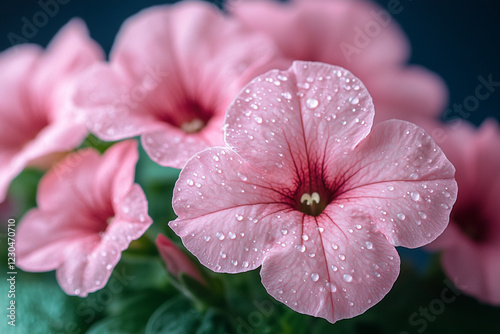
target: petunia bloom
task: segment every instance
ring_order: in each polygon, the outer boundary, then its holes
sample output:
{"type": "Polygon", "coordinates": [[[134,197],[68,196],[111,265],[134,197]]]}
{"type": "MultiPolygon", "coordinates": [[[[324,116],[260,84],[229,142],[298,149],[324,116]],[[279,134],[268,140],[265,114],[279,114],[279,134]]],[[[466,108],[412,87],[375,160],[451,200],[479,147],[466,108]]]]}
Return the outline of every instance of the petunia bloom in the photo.
{"type": "Polygon", "coordinates": [[[14,47],[0,54],[0,202],[4,200],[11,181],[28,165],[49,164],[57,157],[58,153],[69,151],[78,146],[88,133],[85,124],[78,123],[71,111],[70,96],[73,82],[80,73],[91,65],[104,58],[104,54],[98,45],[89,38],[87,30],[83,22],[79,20],[72,20],[57,34],[44,53],[38,46],[26,44],[14,47]]]}
{"type": "Polygon", "coordinates": [[[435,239],[446,227],[457,190],[453,167],[438,147],[424,131],[411,123],[394,120],[381,123],[371,131],[374,113],[372,101],[362,82],[343,68],[320,63],[295,62],[288,71],[273,70],[254,79],[236,99],[227,112],[225,135],[227,146],[207,149],[190,159],[181,173],[174,192],[173,206],[178,218],[169,225],[182,239],[185,246],[207,267],[218,272],[237,273],[261,267],[262,283],[272,296],[298,312],[325,318],[331,322],[358,315],[379,301],[389,290],[398,276],[400,260],[394,246],[419,247],[435,239]]]}
{"type": "Polygon", "coordinates": [[[486,121],[478,130],[464,122],[444,127],[441,132],[441,136],[436,139],[456,168],[456,177],[459,188],[457,201],[451,213],[450,224],[442,235],[428,247],[443,250],[442,259],[443,267],[447,275],[452,279],[462,291],[484,302],[500,306],[500,227],[500,219],[498,215],[498,198],[500,198],[500,129],[494,120],[486,121]]]}
{"type": "Polygon", "coordinates": [[[38,208],[32,209],[24,216],[19,225],[17,237],[17,257],[19,267],[26,271],[39,272],[55,270],[58,282],[66,293],[83,297],[104,287],[121,256],[121,252],[128,248],[131,241],[140,237],[153,222],[147,213],[147,201],[141,187],[134,183],[135,165],[138,159],[137,142],[130,140],[114,145],[101,156],[94,149],[87,149],[71,154],[47,173],[40,182],[37,195],[38,208]]]}
{"type": "Polygon", "coordinates": [[[294,60],[317,61],[344,67],[361,79],[368,89],[376,106],[375,123],[394,118],[415,121],[438,116],[445,107],[447,99],[447,90],[442,80],[434,74],[423,68],[416,66],[405,66],[410,54],[409,42],[388,11],[369,1],[327,0],[294,0],[284,3],[272,0],[238,1],[228,2],[228,10],[233,14],[246,26],[256,31],[262,32],[272,37],[286,57],[294,60]]]}
{"type": "Polygon", "coordinates": [[[156,240],[156,244],[160,254],[167,267],[167,269],[173,276],[179,276],[182,272],[198,280],[199,282],[204,283],[205,281],[201,275],[196,267],[186,254],[183,253],[173,242],[163,235],[159,234],[156,240]]]}
{"type": "Polygon", "coordinates": [[[233,19],[223,15],[215,6],[198,0],[171,5],[154,7],[143,11],[128,20],[121,29],[111,52],[109,65],[98,66],[81,80],[81,85],[74,99],[75,103],[88,117],[88,124],[92,132],[104,140],[116,140],[141,134],[142,144],[149,156],[160,165],[181,168],[192,155],[205,148],[223,144],[223,122],[226,109],[242,87],[254,77],[282,63],[277,56],[277,49],[270,39],[259,34],[248,32],[233,19]]]}

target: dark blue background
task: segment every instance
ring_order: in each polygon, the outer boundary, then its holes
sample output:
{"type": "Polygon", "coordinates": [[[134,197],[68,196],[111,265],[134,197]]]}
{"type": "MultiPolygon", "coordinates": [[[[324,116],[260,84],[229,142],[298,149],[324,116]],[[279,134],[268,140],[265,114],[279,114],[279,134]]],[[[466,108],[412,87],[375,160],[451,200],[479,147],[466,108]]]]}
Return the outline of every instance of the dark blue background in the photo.
{"type": "MultiPolygon", "coordinates": [[[[490,74],[495,82],[500,82],[500,64],[499,60],[500,42],[500,2],[488,0],[469,1],[465,0],[447,1],[417,0],[399,0],[403,10],[394,17],[400,24],[410,40],[413,52],[410,62],[422,65],[441,75],[448,85],[450,92],[450,105],[463,103],[465,98],[473,94],[478,83],[478,75],[487,78],[490,74]]],[[[93,0],[58,0],[64,4],[59,5],[58,13],[49,19],[46,25],[41,27],[36,35],[28,40],[45,46],[63,24],[76,16],[83,18],[89,27],[92,36],[107,52],[111,47],[116,33],[125,19],[145,7],[174,1],[146,0],[121,1],[117,0],[100,1],[93,0]]],[[[30,0],[8,0],[0,4],[0,51],[12,46],[7,36],[9,31],[22,36],[23,16],[33,23],[33,16],[42,9],[38,1],[30,0]]],[[[500,120],[500,86],[490,97],[480,103],[478,108],[467,119],[477,125],[481,123],[485,118],[493,116],[500,120]]],[[[377,0],[382,7],[387,8],[389,2],[394,0],[377,0]]],[[[41,2],[53,1],[57,0],[41,0],[41,2]]],[[[212,1],[220,4],[222,1],[212,1]]]]}

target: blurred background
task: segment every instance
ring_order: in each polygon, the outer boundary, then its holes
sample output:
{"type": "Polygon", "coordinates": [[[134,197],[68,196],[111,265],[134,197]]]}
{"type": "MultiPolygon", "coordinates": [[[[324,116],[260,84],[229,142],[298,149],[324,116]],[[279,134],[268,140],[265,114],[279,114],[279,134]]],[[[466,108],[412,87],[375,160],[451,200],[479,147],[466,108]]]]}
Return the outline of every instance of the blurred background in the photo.
{"type": "MultiPolygon", "coordinates": [[[[389,4],[398,1],[404,10],[393,17],[400,25],[410,41],[412,48],[410,63],[424,66],[441,76],[449,88],[449,109],[455,104],[462,104],[465,98],[473,94],[481,76],[500,83],[500,2],[488,0],[467,1],[457,0],[452,2],[425,0],[377,0],[380,6],[387,9],[389,4]]],[[[498,323],[500,309],[480,304],[472,298],[457,294],[458,299],[439,312],[439,316],[423,315],[421,310],[442,305],[437,303],[443,291],[453,291],[441,272],[436,258],[420,250],[400,250],[402,257],[402,273],[394,288],[383,301],[363,315],[352,320],[345,320],[331,326],[324,320],[295,315],[276,303],[284,320],[289,322],[290,333],[299,332],[300,327],[311,333],[423,333],[468,333],[475,331],[482,333],[500,333],[498,323]]],[[[55,0],[59,5],[57,11],[28,38],[23,37],[22,30],[27,21],[32,22],[48,0],[2,1],[0,8],[0,52],[20,41],[14,36],[19,36],[30,42],[45,46],[63,25],[74,17],[81,17],[88,26],[91,35],[108,53],[123,21],[143,8],[155,5],[176,2],[155,0],[104,1],[55,0]]],[[[47,300],[34,282],[44,274],[27,277],[28,286],[19,286],[26,292],[20,298],[31,305],[33,300],[43,300],[45,310],[41,311],[37,305],[23,308],[29,312],[40,313],[40,317],[20,319],[36,328],[36,320],[65,313],[67,309],[83,305],[78,298],[65,296],[57,285],[50,285],[48,291],[55,297],[47,300]]],[[[478,126],[487,118],[496,118],[500,123],[500,86],[489,97],[480,103],[466,120],[478,126]]],[[[255,280],[257,292],[252,291],[251,298],[266,298],[260,283],[259,271],[222,278],[234,289],[232,298],[241,297],[236,291],[246,279],[255,280]]],[[[176,172],[169,170],[166,177],[155,165],[138,166],[139,179],[141,174],[148,173],[149,180],[158,173],[158,178],[171,184],[177,176],[176,172]]],[[[87,328],[88,313],[83,327],[60,328],[59,333],[83,333],[87,328]]],[[[40,175],[28,175],[22,181],[35,187],[40,175]]],[[[73,321],[64,324],[80,324],[78,317],[72,312],[73,321]]],[[[153,207],[157,205],[163,209],[165,198],[158,203],[150,203],[153,207]]],[[[157,192],[170,193],[171,189],[156,189],[157,192]]],[[[94,322],[104,315],[96,311],[94,322]]],[[[150,163],[149,159],[142,155],[143,164],[150,163]]],[[[222,8],[223,0],[213,2],[222,8]]],[[[151,278],[146,284],[154,284],[155,278],[151,278]]],[[[139,265],[138,276],[145,269],[139,265]]],[[[5,246],[1,244],[3,262],[5,246]]],[[[4,295],[3,287],[0,294],[4,295]]],[[[100,333],[94,329],[93,333],[100,333]]]]}
{"type": "MultiPolygon", "coordinates": [[[[491,74],[494,82],[500,81],[500,2],[488,0],[471,1],[467,0],[444,1],[422,0],[376,0],[386,10],[390,4],[397,1],[403,10],[393,17],[401,26],[408,37],[412,46],[411,63],[422,65],[439,74],[447,83],[450,93],[449,106],[462,103],[465,98],[473,93],[478,83],[478,76],[486,77],[491,74]]],[[[92,37],[108,52],[112,45],[115,36],[123,21],[143,8],[159,4],[172,3],[177,1],[145,0],[130,0],[126,1],[112,0],[104,1],[90,0],[59,0],[59,11],[45,23],[29,41],[45,46],[60,28],[73,17],[80,17],[87,23],[92,37]]],[[[13,45],[7,36],[12,33],[22,36],[21,31],[24,24],[23,18],[33,22],[33,16],[43,8],[39,5],[47,0],[19,0],[15,1],[3,1],[0,12],[0,51],[13,45]]],[[[489,116],[500,120],[500,90],[481,102],[477,110],[472,113],[468,120],[477,125],[489,116]]],[[[222,6],[224,0],[214,0],[217,5],[222,6]]]]}

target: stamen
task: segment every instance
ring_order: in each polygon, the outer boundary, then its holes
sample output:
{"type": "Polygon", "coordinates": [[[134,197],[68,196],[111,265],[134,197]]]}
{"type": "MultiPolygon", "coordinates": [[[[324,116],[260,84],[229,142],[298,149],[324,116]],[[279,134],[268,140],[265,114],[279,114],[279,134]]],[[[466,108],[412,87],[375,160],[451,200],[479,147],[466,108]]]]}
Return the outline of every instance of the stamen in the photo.
{"type": "Polygon", "coordinates": [[[300,199],[300,203],[298,209],[306,214],[314,216],[318,216],[323,211],[326,206],[327,202],[321,202],[320,196],[318,192],[313,192],[312,195],[308,193],[303,193],[300,199]]]}
{"type": "Polygon", "coordinates": [[[318,193],[317,192],[313,192],[311,196],[312,201],[317,203],[318,205],[320,202],[320,197],[318,193]]]}
{"type": "Polygon", "coordinates": [[[312,195],[305,193],[301,196],[300,202],[307,205],[312,205],[314,201],[317,204],[321,203],[320,202],[320,197],[318,193],[317,192],[313,192],[312,195]]]}
{"type": "Polygon", "coordinates": [[[311,205],[311,195],[307,194],[309,193],[304,193],[301,197],[300,202],[303,203],[305,202],[306,205],[311,205]]]}
{"type": "Polygon", "coordinates": [[[182,130],[187,133],[195,133],[199,131],[205,126],[205,122],[202,120],[198,118],[195,118],[188,122],[185,122],[180,126],[181,130],[182,130]]]}

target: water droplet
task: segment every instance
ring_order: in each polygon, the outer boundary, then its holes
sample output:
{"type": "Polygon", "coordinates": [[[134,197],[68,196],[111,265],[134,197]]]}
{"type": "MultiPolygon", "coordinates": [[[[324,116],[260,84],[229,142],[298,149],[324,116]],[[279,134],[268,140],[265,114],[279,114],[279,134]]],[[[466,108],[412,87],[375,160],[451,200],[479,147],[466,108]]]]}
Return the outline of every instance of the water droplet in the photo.
{"type": "Polygon", "coordinates": [[[343,277],[344,281],[349,282],[347,283],[352,282],[353,278],[352,276],[348,274],[344,274],[343,277]]]}
{"type": "Polygon", "coordinates": [[[235,215],[235,216],[238,221],[242,221],[243,220],[243,216],[238,214],[235,215]]]}
{"type": "Polygon", "coordinates": [[[405,220],[406,216],[404,215],[406,214],[400,213],[397,214],[398,219],[403,220],[405,220]]]}
{"type": "Polygon", "coordinates": [[[303,252],[307,249],[306,248],[305,245],[297,245],[296,247],[298,251],[303,252]]]}
{"type": "Polygon", "coordinates": [[[340,247],[336,244],[332,244],[332,248],[335,250],[336,250],[340,247]]]}
{"type": "Polygon", "coordinates": [[[302,239],[305,241],[309,240],[309,236],[305,234],[303,236],[302,234],[302,239]]]}
{"type": "Polygon", "coordinates": [[[318,107],[319,103],[320,102],[316,99],[314,98],[310,98],[306,100],[306,104],[308,108],[313,109],[317,107],[318,107]]]}
{"type": "Polygon", "coordinates": [[[260,124],[264,121],[263,120],[261,117],[255,117],[255,121],[260,124]]]}
{"type": "Polygon", "coordinates": [[[417,173],[413,173],[410,175],[410,179],[411,179],[415,180],[419,178],[419,175],[417,173]]]}
{"type": "Polygon", "coordinates": [[[443,203],[442,205],[441,203],[441,207],[446,210],[450,208],[449,207],[448,205],[443,203]]]}
{"type": "Polygon", "coordinates": [[[220,255],[224,260],[227,256],[227,254],[223,252],[221,252],[220,255]]]}
{"type": "Polygon", "coordinates": [[[355,226],[357,230],[361,230],[362,229],[362,225],[358,224],[355,226]]]}
{"type": "Polygon", "coordinates": [[[390,191],[393,191],[395,188],[393,186],[389,186],[386,188],[390,191]]]}
{"type": "Polygon", "coordinates": [[[427,217],[426,213],[422,212],[418,212],[419,215],[422,219],[426,219],[427,217]]]}
{"type": "Polygon", "coordinates": [[[189,186],[193,186],[194,185],[194,181],[190,179],[187,179],[186,182],[189,186]]]}
{"type": "Polygon", "coordinates": [[[233,232],[229,232],[228,235],[230,239],[235,239],[236,237],[236,236],[233,232]]]}
{"type": "Polygon", "coordinates": [[[359,98],[355,97],[351,97],[349,100],[350,103],[353,104],[358,104],[359,102],[359,98]]]}
{"type": "Polygon", "coordinates": [[[234,265],[232,266],[237,266],[238,265],[238,261],[237,260],[233,260],[230,262],[234,265]]]}
{"type": "Polygon", "coordinates": [[[281,93],[282,96],[287,99],[291,99],[292,97],[291,93],[289,92],[285,92],[281,93]]]}
{"type": "Polygon", "coordinates": [[[109,263],[106,267],[107,270],[111,270],[113,266],[110,264],[109,263]]]}
{"type": "Polygon", "coordinates": [[[249,266],[249,262],[247,261],[243,261],[242,265],[244,268],[248,268],[249,266]]]}
{"type": "Polygon", "coordinates": [[[443,191],[443,195],[447,198],[449,198],[451,196],[450,193],[445,191],[444,193],[443,191]]]}
{"type": "Polygon", "coordinates": [[[283,235],[287,235],[288,231],[287,229],[282,229],[281,232],[283,235]]]}
{"type": "Polygon", "coordinates": [[[343,261],[346,259],[346,258],[344,254],[340,254],[339,257],[340,260],[343,261]]]}
{"type": "Polygon", "coordinates": [[[369,250],[373,248],[373,244],[371,242],[367,241],[365,243],[367,249],[369,249],[369,250]]]}
{"type": "Polygon", "coordinates": [[[316,273],[312,273],[311,276],[311,278],[313,282],[317,282],[319,279],[319,275],[316,273]]]}
{"type": "Polygon", "coordinates": [[[412,200],[414,201],[418,201],[420,198],[420,194],[417,192],[411,192],[411,194],[410,195],[412,200]]]}
{"type": "Polygon", "coordinates": [[[336,285],[332,284],[331,283],[330,290],[333,294],[334,293],[338,290],[337,289],[336,285]]]}
{"type": "Polygon", "coordinates": [[[214,161],[219,161],[219,157],[216,155],[214,155],[213,158],[214,161]]]}
{"type": "Polygon", "coordinates": [[[242,181],[247,181],[247,177],[244,175],[240,173],[237,174],[242,181]]]}
{"type": "Polygon", "coordinates": [[[210,241],[211,237],[209,236],[204,236],[204,240],[207,242],[210,241]]]}
{"type": "Polygon", "coordinates": [[[217,238],[222,241],[223,240],[225,239],[225,235],[223,233],[217,232],[216,235],[217,238]]]}
{"type": "Polygon", "coordinates": [[[331,265],[331,267],[334,272],[338,271],[338,267],[334,265],[331,265]]]}

